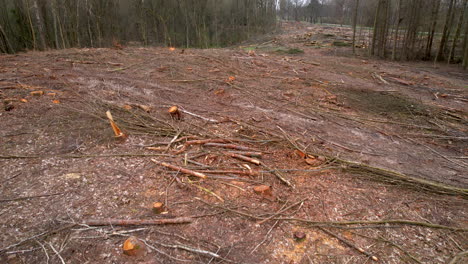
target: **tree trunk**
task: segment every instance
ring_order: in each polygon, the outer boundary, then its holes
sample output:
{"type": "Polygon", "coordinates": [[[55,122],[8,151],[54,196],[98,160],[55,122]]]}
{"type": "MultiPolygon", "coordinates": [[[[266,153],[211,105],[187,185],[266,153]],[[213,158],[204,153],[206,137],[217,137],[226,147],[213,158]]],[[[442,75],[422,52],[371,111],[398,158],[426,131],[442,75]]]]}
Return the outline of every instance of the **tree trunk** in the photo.
{"type": "Polygon", "coordinates": [[[353,21],[353,29],[352,46],[352,51],[354,55],[355,53],[355,49],[356,43],[355,45],[356,34],[357,16],[358,14],[359,0],[354,0],[356,1],[354,10],[353,21]]]}
{"type": "Polygon", "coordinates": [[[7,36],[1,24],[0,25],[0,33],[2,37],[4,40],[5,44],[5,48],[4,52],[7,53],[15,53],[15,51],[11,45],[7,36]]]}
{"type": "Polygon", "coordinates": [[[450,2],[449,9],[447,14],[445,23],[443,31],[441,40],[436,57],[435,58],[435,62],[440,61],[438,60],[443,59],[444,54],[444,50],[447,40],[448,36],[447,32],[448,33],[449,26],[453,11],[454,0],[450,0],[450,2]]]}
{"type": "Polygon", "coordinates": [[[436,0],[435,5],[434,5],[431,17],[431,21],[432,21],[430,32],[428,36],[426,47],[425,56],[428,59],[430,59],[432,51],[432,48],[435,31],[437,24],[438,15],[440,7],[441,0],[436,0]]]}
{"type": "Polygon", "coordinates": [[[464,0],[461,11],[458,24],[456,30],[456,31],[451,48],[449,54],[447,61],[448,64],[450,64],[450,61],[453,59],[456,46],[464,20],[464,15],[465,13],[468,0],[464,0]]]}
{"type": "Polygon", "coordinates": [[[399,0],[397,15],[397,23],[394,38],[393,48],[392,55],[392,60],[395,60],[396,58],[396,53],[399,30],[400,25],[401,21],[401,12],[402,0],[399,0]]]}
{"type": "Polygon", "coordinates": [[[41,14],[39,8],[37,0],[33,0],[32,4],[34,5],[32,6],[36,22],[38,31],[40,48],[41,50],[45,50],[46,48],[46,42],[45,35],[44,26],[41,14]]]}
{"type": "Polygon", "coordinates": [[[373,32],[371,48],[370,53],[372,56],[375,54],[375,45],[377,38],[378,29],[377,28],[379,20],[381,9],[382,4],[382,0],[379,0],[377,7],[376,13],[375,15],[373,32]]]}

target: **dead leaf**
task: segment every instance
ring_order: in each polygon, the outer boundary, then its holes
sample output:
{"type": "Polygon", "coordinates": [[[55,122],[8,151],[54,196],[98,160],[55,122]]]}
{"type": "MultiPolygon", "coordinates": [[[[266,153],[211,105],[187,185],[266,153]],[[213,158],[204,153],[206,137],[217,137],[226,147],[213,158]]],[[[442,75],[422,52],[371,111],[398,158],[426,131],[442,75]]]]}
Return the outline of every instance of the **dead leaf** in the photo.
{"type": "Polygon", "coordinates": [[[25,103],[29,102],[28,101],[28,100],[23,98],[19,100],[22,102],[25,103]]]}

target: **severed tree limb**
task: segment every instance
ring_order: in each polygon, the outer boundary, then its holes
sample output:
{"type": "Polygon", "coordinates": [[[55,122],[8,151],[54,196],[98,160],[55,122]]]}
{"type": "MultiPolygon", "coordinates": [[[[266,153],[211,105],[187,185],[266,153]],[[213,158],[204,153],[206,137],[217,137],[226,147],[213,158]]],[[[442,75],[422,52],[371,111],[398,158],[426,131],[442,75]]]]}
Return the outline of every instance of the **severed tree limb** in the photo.
{"type": "Polygon", "coordinates": [[[208,178],[207,177],[205,174],[187,169],[170,164],[169,164],[165,162],[161,162],[157,160],[153,159],[150,160],[157,164],[158,164],[176,171],[179,171],[183,173],[198,177],[204,179],[208,178]]]}
{"type": "Polygon", "coordinates": [[[227,155],[234,158],[249,162],[257,165],[261,165],[261,162],[257,159],[252,158],[244,156],[239,154],[233,153],[224,153],[227,155]]]}
{"type": "Polygon", "coordinates": [[[291,182],[284,177],[278,170],[274,169],[271,168],[264,164],[262,164],[263,167],[278,178],[281,182],[289,187],[293,188],[294,187],[291,182]]]}
{"type": "Polygon", "coordinates": [[[212,147],[219,147],[223,148],[239,150],[246,151],[251,151],[253,150],[247,147],[233,144],[229,144],[211,143],[207,143],[203,145],[205,146],[212,147]]]}
{"type": "Polygon", "coordinates": [[[258,174],[257,172],[253,171],[252,172],[250,171],[232,170],[208,170],[203,172],[209,174],[209,173],[218,174],[235,174],[242,175],[253,176],[257,176],[258,174]]]}
{"type": "Polygon", "coordinates": [[[428,228],[439,229],[443,229],[457,231],[468,232],[468,228],[456,227],[447,226],[430,223],[424,222],[419,222],[410,220],[398,219],[383,220],[369,221],[364,220],[346,221],[314,221],[305,219],[295,218],[273,218],[275,219],[287,221],[295,221],[300,222],[314,226],[338,226],[361,225],[401,225],[416,226],[428,228]]]}
{"type": "Polygon", "coordinates": [[[186,141],[181,149],[176,152],[175,153],[175,154],[179,154],[185,151],[189,146],[194,145],[202,145],[208,143],[225,143],[228,141],[224,139],[207,139],[205,140],[196,140],[186,141]]]}
{"type": "Polygon", "coordinates": [[[262,152],[256,152],[240,151],[230,151],[230,153],[234,153],[246,156],[258,158],[261,158],[263,154],[262,152]]]}
{"type": "Polygon", "coordinates": [[[341,242],[349,247],[350,247],[372,259],[374,261],[379,261],[379,259],[375,256],[370,253],[367,252],[361,248],[344,239],[328,230],[324,228],[319,226],[320,227],[316,227],[325,233],[335,238],[341,242]]]}
{"type": "Polygon", "coordinates": [[[84,224],[91,226],[104,226],[108,225],[117,226],[121,226],[144,225],[153,225],[176,224],[180,224],[191,223],[194,219],[191,217],[180,217],[176,218],[158,219],[147,220],[143,220],[121,219],[92,219],[84,221],[84,224]]]}
{"type": "MultiPolygon", "coordinates": [[[[371,221],[362,220],[344,221],[316,221],[305,219],[299,218],[279,217],[275,217],[274,220],[290,221],[295,222],[300,222],[306,224],[310,226],[321,226],[342,227],[359,225],[363,226],[372,225],[372,228],[379,226],[383,227],[393,225],[393,226],[398,225],[417,226],[426,228],[441,229],[456,231],[468,232],[468,228],[456,227],[447,226],[424,222],[419,222],[410,220],[400,219],[379,220],[371,221]]],[[[265,218],[248,213],[223,206],[210,204],[200,199],[194,198],[200,201],[209,206],[221,209],[246,217],[256,220],[264,220],[265,218]]]]}
{"type": "Polygon", "coordinates": [[[193,116],[208,122],[215,123],[219,123],[219,121],[217,120],[212,119],[208,118],[202,116],[188,111],[184,109],[181,109],[179,110],[186,114],[193,116]]]}
{"type": "Polygon", "coordinates": [[[31,156],[21,155],[12,155],[4,156],[0,155],[0,159],[36,159],[57,158],[69,159],[90,158],[98,158],[121,157],[154,157],[159,156],[168,157],[172,157],[172,155],[166,154],[137,154],[127,153],[124,153],[120,154],[94,154],[72,155],[35,155],[31,156]]]}

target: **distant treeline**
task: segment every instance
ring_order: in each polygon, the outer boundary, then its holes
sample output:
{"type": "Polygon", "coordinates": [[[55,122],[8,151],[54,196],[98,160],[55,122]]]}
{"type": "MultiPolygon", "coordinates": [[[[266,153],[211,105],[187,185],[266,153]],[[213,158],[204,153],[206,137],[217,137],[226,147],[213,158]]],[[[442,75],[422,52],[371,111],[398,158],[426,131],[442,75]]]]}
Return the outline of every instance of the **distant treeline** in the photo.
{"type": "Polygon", "coordinates": [[[143,45],[161,45],[185,47],[197,47],[204,48],[230,45],[243,40],[255,34],[268,32],[274,28],[276,23],[276,0],[0,0],[0,52],[11,53],[27,50],[43,50],[51,48],[60,49],[74,47],[101,47],[136,42],[143,45]]]}
{"type": "Polygon", "coordinates": [[[462,63],[465,69],[468,65],[468,0],[278,0],[280,9],[279,14],[283,19],[300,20],[347,25],[352,25],[355,32],[355,44],[361,47],[367,47],[368,54],[386,58],[391,58],[395,60],[413,60],[417,59],[462,63]]]}

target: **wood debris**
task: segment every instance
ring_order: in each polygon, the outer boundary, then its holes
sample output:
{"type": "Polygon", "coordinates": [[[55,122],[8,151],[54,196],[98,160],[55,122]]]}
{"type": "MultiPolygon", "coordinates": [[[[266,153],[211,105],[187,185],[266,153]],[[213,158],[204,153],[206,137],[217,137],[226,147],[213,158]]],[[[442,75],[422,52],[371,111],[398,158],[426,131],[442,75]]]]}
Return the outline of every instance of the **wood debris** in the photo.
{"type": "Polygon", "coordinates": [[[157,160],[153,159],[150,160],[157,164],[158,164],[173,170],[182,172],[183,173],[197,177],[204,179],[208,178],[207,177],[205,174],[187,169],[177,166],[165,162],[161,162],[157,160]]]}
{"type": "Polygon", "coordinates": [[[145,254],[146,252],[146,248],[145,244],[136,237],[131,235],[128,239],[127,238],[123,244],[123,245],[122,249],[124,254],[130,256],[140,256],[145,254]]]}
{"type": "Polygon", "coordinates": [[[114,120],[110,111],[107,111],[106,113],[107,117],[109,120],[115,136],[117,138],[126,138],[127,136],[128,135],[124,134],[116,124],[114,120]]]}

